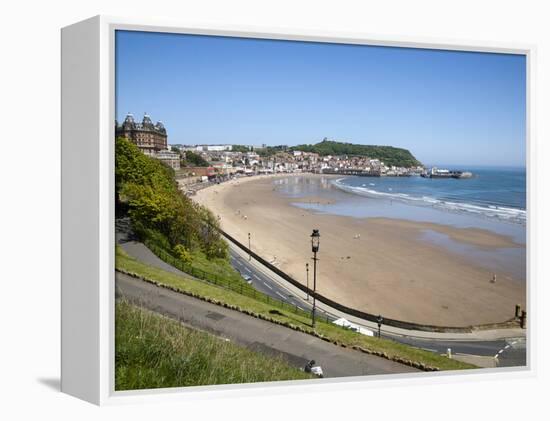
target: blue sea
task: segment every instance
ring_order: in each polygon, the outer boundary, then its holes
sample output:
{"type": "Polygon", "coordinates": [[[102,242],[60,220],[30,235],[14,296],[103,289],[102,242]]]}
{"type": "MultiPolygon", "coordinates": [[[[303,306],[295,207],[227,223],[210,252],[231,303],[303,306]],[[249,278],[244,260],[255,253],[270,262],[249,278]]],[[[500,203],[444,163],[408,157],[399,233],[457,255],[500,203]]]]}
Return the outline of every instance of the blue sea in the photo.
{"type": "Polygon", "coordinates": [[[526,169],[508,168],[469,168],[463,167],[459,169],[471,171],[475,177],[468,179],[430,179],[417,176],[407,177],[292,177],[284,177],[274,181],[275,191],[290,198],[292,205],[315,212],[360,218],[374,218],[383,217],[441,224],[461,228],[477,228],[508,236],[518,245],[506,248],[486,249],[453,240],[449,236],[430,229],[423,230],[422,239],[466,257],[488,269],[496,271],[505,270],[519,280],[524,280],[526,275],[526,169]]]}
{"type": "Polygon", "coordinates": [[[423,222],[430,222],[466,228],[481,228],[513,237],[516,242],[525,244],[526,220],[526,170],[521,168],[459,167],[473,173],[473,177],[468,179],[433,179],[416,176],[406,177],[362,177],[322,178],[318,180],[310,178],[292,177],[276,180],[277,190],[284,195],[297,198],[311,196],[325,197],[332,200],[331,204],[294,202],[295,206],[333,214],[357,217],[383,217],[405,219],[423,222]]]}
{"type": "Polygon", "coordinates": [[[382,177],[375,179],[360,177],[352,177],[339,179],[334,184],[343,190],[368,197],[383,198],[418,206],[428,206],[461,213],[475,214],[489,218],[495,218],[525,225],[526,219],[526,174],[525,169],[480,169],[472,169],[474,176],[470,179],[433,179],[418,177],[382,177]]]}

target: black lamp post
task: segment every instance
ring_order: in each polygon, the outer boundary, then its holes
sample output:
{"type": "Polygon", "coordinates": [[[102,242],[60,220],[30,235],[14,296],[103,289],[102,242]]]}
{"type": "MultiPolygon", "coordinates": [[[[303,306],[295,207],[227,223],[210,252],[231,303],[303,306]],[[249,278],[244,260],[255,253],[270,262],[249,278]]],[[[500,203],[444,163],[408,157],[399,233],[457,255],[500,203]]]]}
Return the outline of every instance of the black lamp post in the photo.
{"type": "Polygon", "coordinates": [[[319,250],[319,243],[320,235],[318,229],[314,229],[311,235],[312,251],[314,255],[313,259],[314,263],[314,267],[313,278],[314,282],[313,291],[313,297],[312,320],[312,326],[315,330],[315,322],[316,300],[315,296],[316,288],[316,275],[317,253],[319,250]]]}
{"type": "Polygon", "coordinates": [[[251,235],[249,231],[248,236],[248,244],[249,248],[248,246],[249,252],[249,259],[248,259],[250,262],[251,258],[251,235]]]}
{"type": "Polygon", "coordinates": [[[306,263],[306,277],[307,295],[306,300],[309,301],[309,263],[306,263]]]}

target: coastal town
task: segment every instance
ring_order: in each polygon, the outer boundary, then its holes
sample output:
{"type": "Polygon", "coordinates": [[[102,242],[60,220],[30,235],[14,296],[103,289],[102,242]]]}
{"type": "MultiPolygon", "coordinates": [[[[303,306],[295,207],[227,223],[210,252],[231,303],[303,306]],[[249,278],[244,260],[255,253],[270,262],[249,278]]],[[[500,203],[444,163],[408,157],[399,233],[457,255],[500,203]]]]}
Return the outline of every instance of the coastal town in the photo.
{"type": "MultiPolygon", "coordinates": [[[[487,132],[488,110],[499,109],[492,98],[481,106],[441,95],[456,82],[459,98],[477,98],[479,88],[498,77],[479,78],[479,56],[446,53],[434,58],[433,66],[440,66],[442,55],[451,55],[448,73],[434,84],[433,75],[425,71],[430,59],[425,51],[407,65],[407,72],[393,71],[408,60],[400,50],[345,48],[335,54],[333,46],[319,54],[309,43],[260,42],[262,49],[230,37],[160,36],[146,39],[130,30],[115,33],[117,49],[115,118],[109,122],[115,162],[114,192],[115,276],[115,391],[127,390],[452,370],[526,366],[527,324],[526,171],[521,165],[525,150],[521,137],[509,134],[507,126],[487,132]],[[494,153],[497,137],[509,142],[504,157],[494,153]],[[395,55],[385,68],[373,66],[395,55]],[[468,127],[474,110],[479,124],[468,127]],[[144,67],[139,57],[152,57],[144,67]],[[145,89],[155,78],[154,90],[145,89]],[[327,66],[329,56],[337,66],[327,66]],[[196,52],[210,49],[199,58],[196,52]]],[[[523,84],[519,73],[513,93],[523,84]]],[[[516,100],[506,114],[521,107],[516,100]]]]}
{"type": "Polygon", "coordinates": [[[136,122],[133,115],[128,112],[122,124],[115,123],[117,137],[124,137],[135,143],[144,154],[160,160],[176,171],[176,177],[181,186],[189,186],[208,181],[222,181],[233,177],[269,174],[300,173],[334,174],[379,177],[402,177],[428,174],[423,165],[407,166],[389,165],[382,160],[371,156],[343,154],[333,155],[322,155],[318,153],[306,151],[284,145],[272,147],[265,145],[211,144],[188,145],[180,144],[169,144],[166,130],[162,122],[153,123],[149,115],[145,114],[141,122],[136,122]]]}
{"type": "Polygon", "coordinates": [[[292,173],[306,172],[311,173],[344,174],[379,176],[399,176],[420,175],[424,170],[423,166],[409,167],[389,166],[379,159],[363,156],[333,155],[321,156],[317,153],[291,149],[286,146],[281,146],[275,151],[269,150],[265,145],[259,146],[244,146],[249,150],[243,151],[241,145],[173,145],[171,150],[178,149],[184,159],[187,152],[198,154],[206,161],[210,163],[210,176],[230,176],[236,174],[252,175],[259,174],[292,173]]]}

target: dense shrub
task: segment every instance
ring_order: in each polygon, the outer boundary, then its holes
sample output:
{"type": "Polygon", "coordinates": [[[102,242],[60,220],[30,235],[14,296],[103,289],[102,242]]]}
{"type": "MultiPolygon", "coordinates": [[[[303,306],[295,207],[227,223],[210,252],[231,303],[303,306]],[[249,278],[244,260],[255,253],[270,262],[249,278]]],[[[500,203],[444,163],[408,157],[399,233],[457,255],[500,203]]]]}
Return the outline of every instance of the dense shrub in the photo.
{"type": "Polygon", "coordinates": [[[217,229],[217,220],[207,209],[195,203],[181,193],[176,183],[173,170],[158,160],[145,155],[132,143],[123,137],[116,140],[115,186],[118,206],[124,202],[136,233],[143,239],[148,239],[168,250],[181,243],[189,250],[200,250],[209,258],[225,258],[227,254],[227,244],[221,239],[217,229]]]}
{"type": "Polygon", "coordinates": [[[211,164],[203,158],[200,154],[192,152],[193,151],[186,151],[185,155],[185,159],[182,162],[184,166],[190,166],[207,167],[211,164]]]}
{"type": "Polygon", "coordinates": [[[176,256],[177,257],[185,264],[190,264],[192,261],[192,254],[181,244],[177,244],[174,248],[174,252],[176,256]]]}

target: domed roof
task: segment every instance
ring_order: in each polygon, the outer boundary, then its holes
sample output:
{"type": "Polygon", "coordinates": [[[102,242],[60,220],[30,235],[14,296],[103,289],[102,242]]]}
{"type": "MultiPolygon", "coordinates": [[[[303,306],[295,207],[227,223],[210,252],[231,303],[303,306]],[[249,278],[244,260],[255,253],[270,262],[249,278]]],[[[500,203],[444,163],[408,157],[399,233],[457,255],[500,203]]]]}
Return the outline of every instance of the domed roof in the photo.
{"type": "Polygon", "coordinates": [[[166,133],[166,130],[162,121],[158,121],[155,126],[156,130],[157,130],[162,133],[166,133]]]}
{"type": "Polygon", "coordinates": [[[130,113],[129,112],[126,116],[122,125],[122,128],[125,130],[131,130],[135,128],[135,123],[133,115],[130,113]]]}
{"type": "Polygon", "coordinates": [[[128,112],[125,118],[124,122],[127,123],[134,123],[134,117],[132,113],[128,112]]]}
{"type": "Polygon", "coordinates": [[[154,126],[150,117],[147,113],[145,113],[142,121],[142,125],[145,127],[147,127],[151,128],[154,126]]]}

